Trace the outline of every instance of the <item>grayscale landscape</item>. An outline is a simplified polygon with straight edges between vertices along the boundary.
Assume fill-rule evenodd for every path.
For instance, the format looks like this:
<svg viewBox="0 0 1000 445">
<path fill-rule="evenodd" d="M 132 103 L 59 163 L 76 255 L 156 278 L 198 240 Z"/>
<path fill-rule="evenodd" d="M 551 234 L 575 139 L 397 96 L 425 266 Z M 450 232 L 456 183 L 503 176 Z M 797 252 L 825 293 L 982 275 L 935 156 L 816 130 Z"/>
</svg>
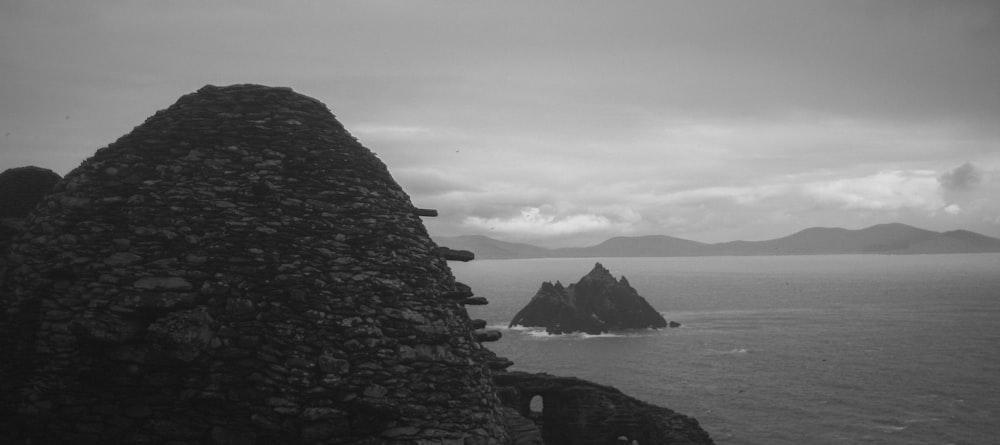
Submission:
<svg viewBox="0 0 1000 445">
<path fill-rule="evenodd" d="M 233 0 L 95 2 L 0 0 L 0 444 L 198 444 L 599 445 L 988 444 L 1000 437 L 1000 4 L 994 0 L 550 0 L 494 2 L 415 0 L 251 2 Z"/>
</svg>

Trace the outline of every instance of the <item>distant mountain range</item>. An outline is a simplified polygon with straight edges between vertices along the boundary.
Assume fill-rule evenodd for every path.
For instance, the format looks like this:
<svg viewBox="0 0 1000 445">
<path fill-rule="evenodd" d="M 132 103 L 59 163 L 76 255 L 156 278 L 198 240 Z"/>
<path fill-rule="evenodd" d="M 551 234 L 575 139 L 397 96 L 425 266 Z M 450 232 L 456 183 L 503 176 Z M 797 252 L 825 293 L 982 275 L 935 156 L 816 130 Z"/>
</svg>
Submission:
<svg viewBox="0 0 1000 445">
<path fill-rule="evenodd" d="M 630 237 L 615 237 L 594 246 L 550 249 L 527 244 L 506 242 L 479 235 L 451 237 L 434 237 L 437 244 L 451 248 L 471 251 L 480 259 L 623 257 L 739 256 L 854 254 L 923 254 L 1000 252 L 1000 239 L 964 230 L 937 232 L 897 223 L 875 225 L 864 229 L 854 230 L 839 228 L 809 228 L 785 237 L 763 241 L 737 241 L 709 244 L 662 235 Z"/>
</svg>

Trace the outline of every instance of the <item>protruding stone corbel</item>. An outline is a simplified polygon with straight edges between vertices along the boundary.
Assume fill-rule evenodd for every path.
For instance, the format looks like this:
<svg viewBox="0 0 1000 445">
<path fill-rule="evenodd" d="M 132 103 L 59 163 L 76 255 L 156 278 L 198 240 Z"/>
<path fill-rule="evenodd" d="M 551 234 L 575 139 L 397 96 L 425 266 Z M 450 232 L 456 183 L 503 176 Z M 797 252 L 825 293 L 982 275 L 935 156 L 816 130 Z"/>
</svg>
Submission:
<svg viewBox="0 0 1000 445">
<path fill-rule="evenodd" d="M 487 360 L 487 365 L 490 369 L 497 370 L 505 370 L 510 367 L 514 365 L 514 362 L 506 358 L 502 357 L 498 357 Z"/>
<path fill-rule="evenodd" d="M 488 300 L 484 297 L 470 297 L 470 298 L 463 299 L 461 303 L 465 305 L 471 305 L 475 306 L 480 305 L 487 305 L 489 304 Z"/>
<path fill-rule="evenodd" d="M 439 212 L 435 209 L 430 209 L 414 208 L 414 214 L 421 217 L 437 217 Z"/>
<path fill-rule="evenodd" d="M 445 292 L 442 296 L 447 299 L 457 300 L 461 300 L 467 298 L 472 297 L 474 294 L 470 286 L 456 281 L 454 290 L 449 292 Z"/>
<path fill-rule="evenodd" d="M 469 251 L 452 249 L 445 247 L 438 247 L 437 252 L 443 257 L 447 260 L 452 261 L 458 261 L 467 262 L 473 260 L 475 257 L 473 253 Z"/>
<path fill-rule="evenodd" d="M 474 332 L 475 340 L 479 342 L 493 342 L 497 341 L 502 337 L 502 333 L 498 330 L 478 330 Z"/>
<path fill-rule="evenodd" d="M 474 319 L 472 320 L 471 321 L 471 325 L 473 329 L 482 329 L 486 327 L 488 323 L 484 320 L 480 319 Z"/>
</svg>

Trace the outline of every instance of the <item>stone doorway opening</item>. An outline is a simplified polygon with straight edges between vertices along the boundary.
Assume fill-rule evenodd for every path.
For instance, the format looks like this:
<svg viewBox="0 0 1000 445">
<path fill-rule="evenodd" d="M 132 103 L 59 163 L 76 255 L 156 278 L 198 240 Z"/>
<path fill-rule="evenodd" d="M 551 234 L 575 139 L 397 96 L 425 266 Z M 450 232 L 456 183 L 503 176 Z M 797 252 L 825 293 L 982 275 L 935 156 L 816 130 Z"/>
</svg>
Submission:
<svg viewBox="0 0 1000 445">
<path fill-rule="evenodd" d="M 535 422 L 536 424 L 541 425 L 542 423 L 544 408 L 544 401 L 542 395 L 535 395 L 530 398 L 529 404 L 529 418 Z"/>
</svg>

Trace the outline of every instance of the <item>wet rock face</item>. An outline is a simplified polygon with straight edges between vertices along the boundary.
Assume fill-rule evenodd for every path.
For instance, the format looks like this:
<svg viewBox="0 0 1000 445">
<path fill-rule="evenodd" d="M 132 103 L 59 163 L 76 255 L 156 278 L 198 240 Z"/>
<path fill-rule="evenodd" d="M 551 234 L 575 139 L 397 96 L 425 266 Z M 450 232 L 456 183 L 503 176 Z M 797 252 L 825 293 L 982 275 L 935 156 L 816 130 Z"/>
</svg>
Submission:
<svg viewBox="0 0 1000 445">
<path fill-rule="evenodd" d="M 378 159 L 349 135 L 322 103 L 282 88 L 239 85 L 205 88 L 182 98 L 92 157 L 65 178 L 25 224 L 25 232 L 14 240 L 11 259 L 19 265 L 9 271 L 2 295 L 0 389 L 0 440 L 31 438 L 40 443 L 331 443 L 451 440 L 491 443 L 505 440 L 501 408 L 462 304 L 442 296 L 454 290 L 454 279 L 405 194 Z"/>
<path fill-rule="evenodd" d="M 545 327 L 548 333 L 556 334 L 579 332 L 598 334 L 612 330 L 652 328 L 662 328 L 668 325 L 663 318 L 628 282 L 624 276 L 618 281 L 600 263 L 596 263 L 594 268 L 578 282 L 567 287 L 558 282 L 554 284 L 546 281 L 524 309 L 515 314 L 510 326 Z"/>
</svg>

